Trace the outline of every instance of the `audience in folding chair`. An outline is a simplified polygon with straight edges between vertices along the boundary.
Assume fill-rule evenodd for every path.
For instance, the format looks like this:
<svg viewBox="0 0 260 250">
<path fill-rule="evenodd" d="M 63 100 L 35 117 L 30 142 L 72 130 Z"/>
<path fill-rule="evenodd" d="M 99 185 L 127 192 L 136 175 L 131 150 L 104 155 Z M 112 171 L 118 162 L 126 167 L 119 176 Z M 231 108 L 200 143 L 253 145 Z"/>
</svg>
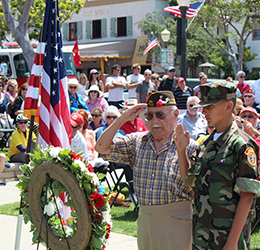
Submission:
<svg viewBox="0 0 260 250">
<path fill-rule="evenodd" d="M 21 114 L 19 114 L 16 118 L 17 125 L 17 129 L 12 133 L 11 139 L 11 143 L 10 148 L 8 152 L 8 156 L 10 160 L 10 162 L 26 162 L 26 155 L 27 145 L 29 134 L 28 123 L 29 119 Z M 35 145 L 36 141 L 36 137 L 34 133 L 32 133 L 32 149 Z"/>
</svg>

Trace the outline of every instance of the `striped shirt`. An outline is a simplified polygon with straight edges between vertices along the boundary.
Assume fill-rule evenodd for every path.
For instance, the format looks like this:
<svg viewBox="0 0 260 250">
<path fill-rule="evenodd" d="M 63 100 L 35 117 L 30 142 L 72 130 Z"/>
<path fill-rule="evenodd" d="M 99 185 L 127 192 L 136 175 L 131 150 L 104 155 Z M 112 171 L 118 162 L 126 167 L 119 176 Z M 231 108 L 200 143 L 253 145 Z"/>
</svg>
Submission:
<svg viewBox="0 0 260 250">
<path fill-rule="evenodd" d="M 150 132 L 142 132 L 129 134 L 123 137 L 118 137 L 114 139 L 110 148 L 110 154 L 100 156 L 105 160 L 116 162 L 121 162 L 130 165 L 133 169 L 134 190 L 139 200 L 139 204 L 143 206 L 150 205 L 161 205 L 170 203 L 190 200 L 191 202 L 193 199 L 193 189 L 184 185 L 179 169 L 178 160 L 177 149 L 172 137 L 166 141 L 158 153 L 156 153 L 153 138 Z M 187 154 L 189 158 L 199 145 L 195 141 L 191 139 L 190 143 L 187 147 Z"/>
<path fill-rule="evenodd" d="M 187 109 L 186 105 L 188 97 L 189 97 L 193 95 L 192 93 L 192 89 L 189 87 L 186 88 L 188 89 L 184 92 L 181 88 L 177 87 L 179 88 L 175 88 L 173 92 L 177 105 L 177 108 L 180 109 Z"/>
</svg>

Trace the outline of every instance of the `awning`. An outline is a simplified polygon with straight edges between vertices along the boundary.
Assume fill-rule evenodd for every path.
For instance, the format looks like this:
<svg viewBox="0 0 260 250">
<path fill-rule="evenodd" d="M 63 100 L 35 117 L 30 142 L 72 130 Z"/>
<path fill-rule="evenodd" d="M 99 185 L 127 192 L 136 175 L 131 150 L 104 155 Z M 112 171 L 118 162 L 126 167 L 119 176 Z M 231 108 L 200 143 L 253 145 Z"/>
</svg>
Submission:
<svg viewBox="0 0 260 250">
<path fill-rule="evenodd" d="M 79 48 L 80 56 L 84 61 L 84 58 L 124 58 L 131 57 L 133 56 L 136 42 L 136 39 L 130 39 L 132 40 L 117 41 L 101 43 L 99 43 L 79 44 Z M 63 48 L 67 49 L 72 50 L 74 46 L 74 44 L 70 46 L 63 46 Z"/>
</svg>

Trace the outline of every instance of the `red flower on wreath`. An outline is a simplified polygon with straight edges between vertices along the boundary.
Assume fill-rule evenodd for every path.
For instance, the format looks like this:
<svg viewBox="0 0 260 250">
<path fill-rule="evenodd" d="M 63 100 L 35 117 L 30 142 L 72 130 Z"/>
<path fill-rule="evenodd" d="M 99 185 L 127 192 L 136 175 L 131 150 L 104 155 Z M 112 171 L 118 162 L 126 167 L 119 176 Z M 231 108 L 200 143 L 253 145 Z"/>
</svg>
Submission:
<svg viewBox="0 0 260 250">
<path fill-rule="evenodd" d="M 108 239 L 110 237 L 111 229 L 111 225 L 107 223 L 108 229 L 108 231 L 105 237 L 105 239 Z"/>
<path fill-rule="evenodd" d="M 75 153 L 73 153 L 72 149 L 70 152 L 70 157 L 74 160 L 79 160 L 83 161 L 83 158 L 79 155 Z"/>
<path fill-rule="evenodd" d="M 159 99 L 156 103 L 157 108 L 158 107 L 162 107 L 163 106 L 163 102 L 160 100 Z"/>
<path fill-rule="evenodd" d="M 105 205 L 105 199 L 101 194 L 97 193 L 94 193 L 90 195 L 92 203 L 94 204 L 92 205 L 90 205 L 88 206 L 90 210 L 94 210 L 93 205 L 94 205 L 97 210 L 98 210 Z"/>
<path fill-rule="evenodd" d="M 90 173 L 91 172 L 94 173 L 94 169 L 91 164 L 87 164 L 89 165 L 86 167 Z"/>
<path fill-rule="evenodd" d="M 102 218 L 102 214 L 100 213 L 96 214 L 93 214 L 93 217 L 95 221 L 100 221 Z"/>
</svg>

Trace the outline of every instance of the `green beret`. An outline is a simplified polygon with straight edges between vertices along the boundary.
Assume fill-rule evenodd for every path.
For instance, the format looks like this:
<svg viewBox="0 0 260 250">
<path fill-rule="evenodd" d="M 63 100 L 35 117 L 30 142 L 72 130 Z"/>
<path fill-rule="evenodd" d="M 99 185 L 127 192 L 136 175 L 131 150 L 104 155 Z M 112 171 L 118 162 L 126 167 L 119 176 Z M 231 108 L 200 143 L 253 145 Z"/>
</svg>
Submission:
<svg viewBox="0 0 260 250">
<path fill-rule="evenodd" d="M 202 107 L 214 104 L 222 100 L 227 100 L 236 99 L 236 92 L 237 88 L 235 84 L 231 82 L 221 81 L 217 81 L 219 82 L 209 83 L 204 85 L 200 85 L 201 97 L 201 101 L 197 105 L 193 106 L 193 108 Z"/>
<path fill-rule="evenodd" d="M 148 107 L 159 107 L 163 106 L 176 105 L 176 102 L 173 93 L 170 91 L 151 91 L 153 92 L 149 92 L 148 97 L 147 95 L 146 102 Z"/>
</svg>

